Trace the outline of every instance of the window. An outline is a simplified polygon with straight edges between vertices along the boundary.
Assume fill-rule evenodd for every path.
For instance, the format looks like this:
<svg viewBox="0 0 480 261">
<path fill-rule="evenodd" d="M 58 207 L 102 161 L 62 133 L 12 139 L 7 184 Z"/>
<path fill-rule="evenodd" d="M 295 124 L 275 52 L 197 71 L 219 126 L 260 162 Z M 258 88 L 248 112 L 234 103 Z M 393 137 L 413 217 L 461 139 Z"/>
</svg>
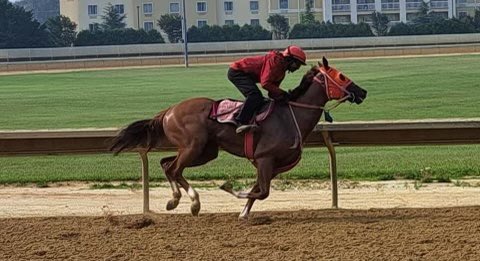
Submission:
<svg viewBox="0 0 480 261">
<path fill-rule="evenodd" d="M 147 3 L 143 4 L 143 10 L 144 14 L 152 14 L 153 12 L 153 4 L 151 3 Z"/>
<path fill-rule="evenodd" d="M 144 29 L 145 31 L 149 31 L 154 29 L 153 26 L 153 22 L 151 21 L 145 21 L 144 24 Z"/>
<path fill-rule="evenodd" d="M 394 22 L 400 21 L 400 14 L 398 13 L 389 13 L 385 14 L 388 18 L 389 21 Z"/>
<path fill-rule="evenodd" d="M 225 1 L 224 4 L 224 10 L 227 12 L 232 12 L 233 10 L 233 2 L 229 1 Z"/>
<path fill-rule="evenodd" d="M 89 24 L 89 30 L 92 31 L 97 31 L 99 26 L 98 23 L 93 23 L 95 24 Z"/>
<path fill-rule="evenodd" d="M 305 0 L 305 6 L 306 8 L 307 4 L 310 4 L 310 7 L 313 8 L 314 8 L 314 0 Z"/>
<path fill-rule="evenodd" d="M 178 3 L 170 3 L 170 13 L 179 13 L 180 11 L 180 4 Z"/>
<path fill-rule="evenodd" d="M 250 1 L 250 11 L 258 11 L 259 9 L 259 5 L 258 1 Z"/>
<path fill-rule="evenodd" d="M 233 2 L 229 1 L 225 1 L 227 2 L 224 2 L 224 10 L 227 11 L 233 11 Z"/>
<path fill-rule="evenodd" d="M 463 18 L 468 16 L 468 13 L 465 11 L 460 11 L 459 14 L 459 18 Z"/>
<path fill-rule="evenodd" d="M 197 27 L 200 28 L 207 25 L 207 20 L 197 20 Z"/>
<path fill-rule="evenodd" d="M 368 15 L 359 15 L 357 16 L 357 20 L 360 24 L 360 22 L 368 23 L 372 23 L 372 15 L 370 14 Z"/>
<path fill-rule="evenodd" d="M 333 16 L 333 23 L 350 23 L 351 21 L 350 15 L 337 15 Z"/>
<path fill-rule="evenodd" d="M 197 12 L 207 12 L 207 2 L 197 2 Z"/>
<path fill-rule="evenodd" d="M 97 5 L 88 5 L 88 15 L 91 16 L 96 16 L 97 14 Z"/>
<path fill-rule="evenodd" d="M 251 19 L 250 22 L 251 25 L 254 26 L 259 26 L 260 24 L 260 20 L 258 19 Z"/>
<path fill-rule="evenodd" d="M 289 0 L 279 0 L 279 8 L 282 9 L 287 9 L 289 8 L 288 1 Z"/>
<path fill-rule="evenodd" d="M 114 5 L 114 11 L 118 14 L 124 14 L 124 5 L 122 4 L 116 4 L 118 5 Z"/>
<path fill-rule="evenodd" d="M 234 20 L 225 20 L 225 25 L 234 25 Z"/>
</svg>

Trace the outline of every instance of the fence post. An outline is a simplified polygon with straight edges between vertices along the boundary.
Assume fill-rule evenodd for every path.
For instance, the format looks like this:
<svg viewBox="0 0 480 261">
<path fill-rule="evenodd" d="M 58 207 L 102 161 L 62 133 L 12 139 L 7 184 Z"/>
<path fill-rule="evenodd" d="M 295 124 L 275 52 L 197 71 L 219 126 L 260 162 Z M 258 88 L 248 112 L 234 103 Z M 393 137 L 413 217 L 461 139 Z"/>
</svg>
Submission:
<svg viewBox="0 0 480 261">
<path fill-rule="evenodd" d="M 142 163 L 142 177 L 143 197 L 143 213 L 146 214 L 149 212 L 149 179 L 148 160 L 147 151 L 141 150 L 143 151 L 139 151 Z"/>
<path fill-rule="evenodd" d="M 338 208 L 338 190 L 337 177 L 336 160 L 336 156 L 335 149 L 328 131 L 321 131 L 324 140 L 329 152 L 329 157 L 330 175 L 331 179 L 332 195 L 332 208 Z"/>
</svg>

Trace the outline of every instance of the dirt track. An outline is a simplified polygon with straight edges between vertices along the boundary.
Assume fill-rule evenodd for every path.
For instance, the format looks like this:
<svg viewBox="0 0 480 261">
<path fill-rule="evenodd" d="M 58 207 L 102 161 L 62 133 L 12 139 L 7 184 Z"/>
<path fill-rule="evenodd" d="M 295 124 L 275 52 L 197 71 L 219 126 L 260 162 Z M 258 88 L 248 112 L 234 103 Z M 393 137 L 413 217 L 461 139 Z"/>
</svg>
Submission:
<svg viewBox="0 0 480 261">
<path fill-rule="evenodd" d="M 0 188 L 0 260 L 165 260 L 169 259 L 216 260 L 460 260 L 480 260 L 480 187 L 462 187 L 451 184 L 431 184 L 416 190 L 412 183 L 398 182 L 379 183 L 347 183 L 342 185 L 340 191 L 340 206 L 346 209 L 330 210 L 330 193 L 326 183 L 313 184 L 314 189 L 288 189 L 284 191 L 274 190 L 269 199 L 254 206 L 252 216 L 248 222 L 237 222 L 237 216 L 244 203 L 216 189 L 200 190 L 203 207 L 200 217 L 194 218 L 188 215 L 189 199 L 185 196 L 175 213 L 183 214 L 165 214 L 163 209 L 170 193 L 168 189 L 156 188 L 152 190 L 152 210 L 162 213 L 145 216 L 140 214 L 130 215 L 141 211 L 141 191 L 121 190 L 90 190 L 80 186 L 41 189 L 33 188 Z M 283 212 L 279 210 L 297 210 Z"/>
</svg>

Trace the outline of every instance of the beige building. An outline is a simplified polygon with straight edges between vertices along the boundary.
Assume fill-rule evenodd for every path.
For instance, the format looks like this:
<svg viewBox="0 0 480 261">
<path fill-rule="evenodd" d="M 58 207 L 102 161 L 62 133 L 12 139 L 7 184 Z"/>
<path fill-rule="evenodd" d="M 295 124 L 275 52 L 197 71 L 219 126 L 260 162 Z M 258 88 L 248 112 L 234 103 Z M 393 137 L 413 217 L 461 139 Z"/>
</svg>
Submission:
<svg viewBox="0 0 480 261">
<path fill-rule="evenodd" d="M 185 0 L 187 23 L 188 27 L 194 25 L 199 27 L 203 25 L 248 24 L 259 24 L 263 27 L 270 30 L 270 26 L 267 22 L 268 17 L 273 14 L 281 14 L 287 18 L 291 26 L 300 22 L 301 14 L 305 12 L 306 1 L 311 1 L 312 10 L 317 20 L 338 23 L 346 23 L 371 22 L 371 12 L 376 11 L 386 14 L 391 22 L 407 22 L 415 18 L 418 14 L 418 10 L 422 1 L 428 0 Z M 69 17 L 78 24 L 78 30 L 93 29 L 96 23 L 101 23 L 105 7 L 110 3 L 122 14 L 126 14 L 127 27 L 160 30 L 156 22 L 162 14 L 175 13 L 182 14 L 182 0 L 60 0 L 60 13 Z M 449 18 L 473 15 L 475 8 L 480 6 L 480 0 L 430 0 L 430 9 Z"/>
<path fill-rule="evenodd" d="M 211 25 L 238 24 L 238 25 L 249 24 L 258 24 L 265 28 L 270 29 L 267 19 L 272 14 L 281 14 L 288 18 L 291 26 L 299 22 L 300 16 L 305 10 L 305 5 L 306 1 L 311 1 L 312 5 L 312 10 L 318 20 L 323 20 L 322 9 L 322 0 L 185 0 L 187 23 L 188 27 L 194 26 Z M 93 29 L 96 23 L 102 23 L 101 17 L 104 12 L 104 8 L 110 3 L 116 8 L 119 13 L 126 14 L 126 19 L 127 27 L 138 28 L 143 28 L 147 30 L 154 29 L 160 30 L 156 22 L 162 14 L 175 13 L 181 14 L 182 10 L 182 0 L 60 0 L 60 13 L 68 17 L 78 24 L 78 30 Z"/>
</svg>

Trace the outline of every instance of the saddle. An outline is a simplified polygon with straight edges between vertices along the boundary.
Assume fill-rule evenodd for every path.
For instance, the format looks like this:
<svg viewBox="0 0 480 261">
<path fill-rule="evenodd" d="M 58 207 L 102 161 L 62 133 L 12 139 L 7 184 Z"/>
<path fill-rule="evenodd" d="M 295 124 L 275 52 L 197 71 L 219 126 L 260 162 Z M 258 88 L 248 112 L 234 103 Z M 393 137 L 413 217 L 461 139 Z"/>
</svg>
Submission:
<svg viewBox="0 0 480 261">
<path fill-rule="evenodd" d="M 227 123 L 236 125 L 235 117 L 243 105 L 242 101 L 230 99 L 222 99 L 224 100 L 219 100 L 214 103 L 210 112 L 209 117 L 210 119 L 215 120 L 220 123 Z M 246 158 L 250 160 L 253 165 L 256 166 L 256 162 L 254 157 L 254 153 L 256 148 L 256 142 L 254 139 L 254 131 L 249 131 L 244 134 L 244 150 Z M 265 120 L 273 111 L 274 105 L 274 101 L 270 99 L 265 99 L 264 105 L 257 111 L 256 115 L 253 120 L 257 124 Z M 287 171 L 291 169 L 298 164 L 301 158 L 300 155 L 295 161 L 285 166 L 275 169 L 273 173 L 281 173 Z M 299 146 L 301 147 L 301 143 Z"/>
<path fill-rule="evenodd" d="M 239 112 L 243 105 L 243 101 L 236 100 L 230 99 L 222 99 L 224 100 L 219 100 L 214 103 L 210 112 L 209 118 L 215 120 L 220 123 L 228 123 L 236 125 L 235 117 Z M 264 105 L 257 111 L 253 121 L 258 124 L 266 119 L 270 115 L 273 110 L 274 104 L 273 100 L 269 99 L 265 99 Z"/>
</svg>

